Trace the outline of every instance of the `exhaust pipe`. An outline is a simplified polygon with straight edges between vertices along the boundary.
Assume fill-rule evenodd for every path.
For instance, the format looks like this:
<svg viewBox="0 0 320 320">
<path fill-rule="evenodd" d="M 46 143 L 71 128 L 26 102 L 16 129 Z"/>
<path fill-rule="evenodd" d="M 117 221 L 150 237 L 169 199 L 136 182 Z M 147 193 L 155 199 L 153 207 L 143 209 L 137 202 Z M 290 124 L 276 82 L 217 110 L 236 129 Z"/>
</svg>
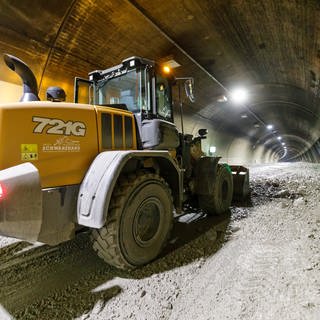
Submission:
<svg viewBox="0 0 320 320">
<path fill-rule="evenodd" d="M 21 60 L 11 55 L 7 54 L 4 55 L 4 60 L 6 64 L 9 68 L 17 73 L 21 78 L 23 82 L 23 94 L 21 98 L 20 97 L 20 102 L 36 101 L 40 100 L 38 96 L 38 88 L 36 79 L 33 73 L 29 67 Z"/>
</svg>

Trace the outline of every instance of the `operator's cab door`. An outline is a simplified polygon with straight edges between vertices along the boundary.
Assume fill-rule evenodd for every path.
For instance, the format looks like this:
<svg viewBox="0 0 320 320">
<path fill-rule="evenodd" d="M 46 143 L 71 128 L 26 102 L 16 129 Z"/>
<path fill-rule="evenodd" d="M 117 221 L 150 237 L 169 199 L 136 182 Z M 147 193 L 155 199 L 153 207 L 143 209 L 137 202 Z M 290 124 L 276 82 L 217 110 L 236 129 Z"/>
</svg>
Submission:
<svg viewBox="0 0 320 320">
<path fill-rule="evenodd" d="M 74 84 L 74 103 L 91 104 L 95 103 L 94 102 L 94 82 L 89 80 L 78 77 L 75 77 Z"/>
<path fill-rule="evenodd" d="M 140 132 L 143 149 L 169 150 L 177 148 L 179 145 L 179 135 L 176 127 L 173 122 L 173 112 L 172 99 L 171 84 L 170 80 L 159 72 L 155 73 L 153 68 L 149 76 L 152 81 L 152 113 L 147 117 L 143 117 L 141 123 Z"/>
<path fill-rule="evenodd" d="M 155 75 L 155 90 L 156 106 L 155 111 L 157 115 L 157 118 L 161 118 L 162 119 L 173 123 L 172 96 L 171 88 L 171 84 L 168 79 L 164 77 L 159 73 Z"/>
</svg>

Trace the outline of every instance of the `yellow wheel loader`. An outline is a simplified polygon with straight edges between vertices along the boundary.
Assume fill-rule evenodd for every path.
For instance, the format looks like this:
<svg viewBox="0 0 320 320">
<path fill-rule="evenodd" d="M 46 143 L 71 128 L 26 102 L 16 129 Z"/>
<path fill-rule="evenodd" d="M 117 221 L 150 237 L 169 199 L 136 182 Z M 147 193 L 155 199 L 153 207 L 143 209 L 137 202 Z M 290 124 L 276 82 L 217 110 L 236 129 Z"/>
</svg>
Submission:
<svg viewBox="0 0 320 320">
<path fill-rule="evenodd" d="M 33 73 L 24 62 L 11 55 L 5 55 L 5 64 L 20 76 L 23 82 L 23 95 L 19 103 L 0 104 L 0 234 L 32 242 L 36 241 L 54 245 L 73 238 L 78 230 L 89 227 L 92 231 L 93 247 L 102 259 L 118 268 L 131 268 L 145 264 L 156 258 L 168 239 L 173 221 L 173 213 L 180 215 L 187 204 L 203 209 L 207 214 L 219 214 L 229 209 L 233 195 L 232 168 L 225 164 L 218 164 L 219 158 L 206 156 L 201 150 L 201 140 L 205 138 L 206 130 L 202 129 L 197 137 L 179 132 L 174 124 L 172 106 L 172 87 L 177 80 L 166 74 L 152 61 L 137 57 L 126 59 L 121 64 L 105 70 L 97 70 L 90 73 L 88 79 L 75 78 L 74 103 L 64 103 L 65 93 L 60 87 L 50 87 L 47 91 L 48 101 L 39 101 L 37 83 Z M 187 95 L 193 100 L 193 79 L 186 79 Z M 239 188 L 239 193 L 246 196 L 248 188 L 248 178 Z"/>
</svg>

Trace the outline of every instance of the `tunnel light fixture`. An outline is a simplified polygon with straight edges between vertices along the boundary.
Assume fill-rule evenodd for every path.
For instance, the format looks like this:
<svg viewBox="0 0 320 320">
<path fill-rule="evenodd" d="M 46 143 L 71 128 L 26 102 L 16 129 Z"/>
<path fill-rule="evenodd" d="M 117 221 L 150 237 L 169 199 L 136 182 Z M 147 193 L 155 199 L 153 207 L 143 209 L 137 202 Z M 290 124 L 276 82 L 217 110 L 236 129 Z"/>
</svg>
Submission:
<svg viewBox="0 0 320 320">
<path fill-rule="evenodd" d="M 243 114 L 242 113 L 241 118 L 246 119 L 244 118 L 248 118 L 248 115 L 247 114 Z"/>
<path fill-rule="evenodd" d="M 266 126 L 268 130 L 272 130 L 273 129 L 273 125 L 271 124 L 269 124 Z"/>
<path fill-rule="evenodd" d="M 216 147 L 214 146 L 210 146 L 209 151 L 210 154 L 212 154 L 216 152 Z"/>
<path fill-rule="evenodd" d="M 230 95 L 231 101 L 235 103 L 236 104 L 240 104 L 245 103 L 248 99 L 248 91 L 246 89 L 242 88 L 236 88 L 230 92 Z"/>
<path fill-rule="evenodd" d="M 167 57 L 167 59 L 162 59 L 163 62 L 161 62 L 162 69 L 163 73 L 168 74 L 169 74 L 173 71 L 171 70 L 181 66 L 180 64 L 173 59 L 169 59 L 169 61 Z"/>
<path fill-rule="evenodd" d="M 280 143 L 284 146 L 285 146 L 285 143 L 284 142 Z"/>
<path fill-rule="evenodd" d="M 167 66 L 171 69 L 174 69 L 181 66 L 180 64 L 173 59 L 171 59 L 169 60 L 163 61 L 162 65 Z"/>
<path fill-rule="evenodd" d="M 283 139 L 281 138 L 283 137 L 279 136 L 277 138 L 279 141 Z"/>
<path fill-rule="evenodd" d="M 216 101 L 220 103 L 227 102 L 228 100 L 228 98 L 224 95 L 220 95 L 222 96 L 218 96 Z"/>
</svg>

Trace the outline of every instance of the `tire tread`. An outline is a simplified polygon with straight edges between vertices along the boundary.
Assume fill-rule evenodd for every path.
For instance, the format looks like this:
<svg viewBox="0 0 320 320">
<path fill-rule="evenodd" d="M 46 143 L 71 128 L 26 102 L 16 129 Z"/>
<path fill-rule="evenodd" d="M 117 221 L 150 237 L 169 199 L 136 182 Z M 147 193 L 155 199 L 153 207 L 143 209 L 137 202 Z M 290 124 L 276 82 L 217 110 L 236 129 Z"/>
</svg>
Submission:
<svg viewBox="0 0 320 320">
<path fill-rule="evenodd" d="M 99 257 L 109 264 L 120 269 L 131 269 L 135 267 L 126 260 L 122 254 L 117 237 L 117 229 L 121 217 L 122 209 L 128 194 L 146 178 L 155 179 L 161 182 L 167 189 L 170 195 L 171 203 L 172 201 L 171 191 L 169 186 L 163 178 L 156 174 L 150 173 L 146 173 L 142 171 L 135 174 L 131 174 L 127 176 L 121 176 L 118 181 L 114 191 L 113 192 L 109 206 L 109 210 L 107 215 L 107 219 L 104 228 L 94 230 L 91 235 L 94 251 L 96 251 Z M 167 238 L 162 247 L 164 247 L 168 239 L 173 223 L 173 219 L 172 219 Z"/>
</svg>

